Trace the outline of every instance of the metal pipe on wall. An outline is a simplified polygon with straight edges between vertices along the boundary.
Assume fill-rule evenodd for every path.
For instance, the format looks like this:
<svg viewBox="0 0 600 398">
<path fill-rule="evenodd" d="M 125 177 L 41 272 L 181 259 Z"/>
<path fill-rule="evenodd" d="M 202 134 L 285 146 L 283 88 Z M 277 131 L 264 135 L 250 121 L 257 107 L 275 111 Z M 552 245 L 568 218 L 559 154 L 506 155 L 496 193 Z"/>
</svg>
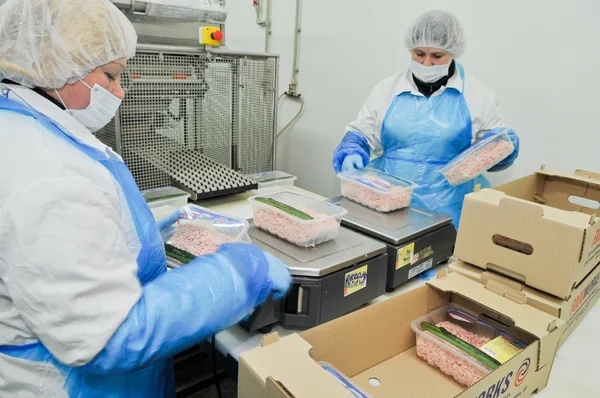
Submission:
<svg viewBox="0 0 600 398">
<path fill-rule="evenodd" d="M 272 2 L 271 0 L 254 0 L 254 5 L 256 12 L 256 24 L 265 28 L 265 52 L 269 53 L 270 49 L 272 33 Z M 261 3 L 264 1 L 266 5 L 265 18 L 261 20 L 261 15 L 263 7 Z"/>
</svg>

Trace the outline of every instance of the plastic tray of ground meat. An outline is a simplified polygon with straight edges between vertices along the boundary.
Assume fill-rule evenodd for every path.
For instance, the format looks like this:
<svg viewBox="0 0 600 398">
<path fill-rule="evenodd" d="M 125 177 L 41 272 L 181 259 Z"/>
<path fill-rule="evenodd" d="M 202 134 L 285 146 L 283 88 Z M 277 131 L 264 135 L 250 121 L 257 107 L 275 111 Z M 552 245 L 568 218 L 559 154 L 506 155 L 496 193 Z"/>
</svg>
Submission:
<svg viewBox="0 0 600 398">
<path fill-rule="evenodd" d="M 411 201 L 413 192 L 416 187 L 414 183 L 385 173 L 370 169 L 363 169 L 361 170 L 340 174 L 342 195 L 347 198 L 360 204 L 380 212 L 389 212 L 401 209 L 409 206 Z"/>
<path fill-rule="evenodd" d="M 514 151 L 514 147 L 506 130 L 485 139 L 472 146 L 463 152 L 454 159 L 441 170 L 442 173 L 450 184 L 455 186 L 463 184 L 472 180 L 482 174 L 508 157 Z"/>
<path fill-rule="evenodd" d="M 504 331 L 480 319 L 462 307 L 451 305 L 436 310 L 426 316 L 412 322 L 411 327 L 416 334 L 416 350 L 418 356 L 463 386 L 470 387 L 524 349 L 527 345 Z M 442 338 L 438 331 L 430 331 L 423 327 L 431 325 L 447 334 L 451 334 L 450 338 Z M 449 342 L 450 339 L 455 340 L 460 340 L 458 346 Z"/>
<path fill-rule="evenodd" d="M 313 247 L 338 237 L 341 220 L 347 214 L 346 210 L 332 204 L 297 193 L 288 191 L 283 191 L 271 194 L 255 196 L 248 200 L 252 203 L 254 224 L 269 233 L 301 247 Z"/>
<path fill-rule="evenodd" d="M 187 205 L 181 209 L 181 216 L 168 236 L 165 243 L 169 266 L 180 266 L 188 263 L 199 256 L 215 253 L 221 244 L 245 241 L 250 242 L 248 235 L 249 226 L 248 221 L 216 212 L 194 205 Z"/>
</svg>

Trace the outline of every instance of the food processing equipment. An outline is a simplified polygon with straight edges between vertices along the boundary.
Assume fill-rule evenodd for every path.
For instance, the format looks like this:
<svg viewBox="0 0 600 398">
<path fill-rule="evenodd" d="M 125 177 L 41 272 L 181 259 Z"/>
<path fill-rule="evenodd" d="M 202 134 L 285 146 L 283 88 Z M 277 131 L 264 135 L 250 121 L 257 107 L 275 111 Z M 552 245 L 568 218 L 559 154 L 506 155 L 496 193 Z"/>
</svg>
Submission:
<svg viewBox="0 0 600 398">
<path fill-rule="evenodd" d="M 276 141 L 276 96 L 278 72 L 278 57 L 273 55 L 242 53 L 200 44 L 208 31 L 213 43 L 223 43 L 226 14 L 223 0 L 200 0 L 196 2 L 185 0 L 112 0 L 133 22 L 140 37 L 136 56 L 130 60 L 122 81 L 127 94 L 117 115 L 109 125 L 97 133 L 97 137 L 120 154 L 132 172 L 141 190 L 146 190 L 173 185 L 190 193 L 192 201 L 241 192 L 257 188 L 257 184 L 245 178 L 244 174 L 273 170 Z"/>
</svg>

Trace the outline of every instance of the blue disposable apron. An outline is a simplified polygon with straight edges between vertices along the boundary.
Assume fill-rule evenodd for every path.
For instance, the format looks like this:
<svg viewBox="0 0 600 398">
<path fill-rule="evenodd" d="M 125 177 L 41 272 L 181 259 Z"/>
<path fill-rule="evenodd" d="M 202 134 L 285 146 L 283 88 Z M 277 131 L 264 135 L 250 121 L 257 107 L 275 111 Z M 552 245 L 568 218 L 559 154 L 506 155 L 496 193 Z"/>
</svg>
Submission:
<svg viewBox="0 0 600 398">
<path fill-rule="evenodd" d="M 66 129 L 31 107 L 8 99 L 7 95 L 0 95 L 0 110 L 6 110 L 22 114 L 35 119 L 43 126 L 48 133 L 57 136 L 102 165 L 109 171 L 118 183 L 126 199 L 141 245 L 141 250 L 137 258 L 138 269 L 137 276 L 143 286 L 167 271 L 164 244 L 152 214 L 131 173 L 125 164 L 109 150 L 105 152 L 87 145 L 75 137 Z M 173 366 L 172 360 L 163 360 L 136 371 L 121 375 L 99 376 L 83 372 L 79 369 L 60 364 L 40 342 L 23 346 L 0 346 L 0 353 L 11 356 L 28 360 L 52 363 L 58 369 L 65 379 L 64 388 L 71 398 L 82 398 L 135 397 L 143 398 L 175 397 Z"/>
<path fill-rule="evenodd" d="M 370 167 L 414 182 L 419 185 L 414 191 L 411 206 L 433 211 L 452 217 L 454 225 L 458 228 L 463 202 L 465 195 L 472 192 L 475 184 L 489 185 L 483 177 L 458 186 L 451 186 L 440 172 L 443 167 L 472 144 L 472 126 L 471 115 L 462 92 L 452 88 L 447 88 L 441 95 L 427 97 L 405 92 L 396 96 L 387 112 L 382 125 L 381 141 L 383 148 L 383 155 L 371 162 Z M 463 93 L 465 79 L 463 67 L 457 63 L 457 67 L 463 82 Z"/>
</svg>

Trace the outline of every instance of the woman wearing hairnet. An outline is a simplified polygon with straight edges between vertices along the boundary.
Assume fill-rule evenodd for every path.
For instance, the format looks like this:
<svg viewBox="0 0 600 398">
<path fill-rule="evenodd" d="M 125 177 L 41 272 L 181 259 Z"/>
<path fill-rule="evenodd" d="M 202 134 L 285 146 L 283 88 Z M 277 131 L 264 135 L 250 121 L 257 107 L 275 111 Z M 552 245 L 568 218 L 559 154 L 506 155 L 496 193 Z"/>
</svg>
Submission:
<svg viewBox="0 0 600 398">
<path fill-rule="evenodd" d="M 107 0 L 8 0 L 0 9 L 0 168 L 5 172 L 0 174 L 0 397 L 174 397 L 172 356 L 242 319 L 269 296 L 282 297 L 291 282 L 287 266 L 253 246 L 242 244 L 223 245 L 216 254 L 202 257 L 184 267 L 167 273 L 165 254 L 159 230 L 173 224 L 178 214 L 157 226 L 133 178 L 120 158 L 91 134 L 111 121 L 124 95 L 119 79 L 128 59 L 134 56 L 137 37 L 132 25 L 120 11 Z"/>
<path fill-rule="evenodd" d="M 347 132 L 334 154 L 333 165 L 336 172 L 363 168 L 374 158 L 369 166 L 382 171 L 414 182 L 419 185 L 413 195 L 412 206 L 427 209 L 451 216 L 458 227 L 464 196 L 472 191 L 476 182 L 489 187 L 484 177 L 456 187 L 450 185 L 439 170 L 475 142 L 504 130 L 504 124 L 498 111 L 495 94 L 471 76 L 465 74 L 462 66 L 454 60 L 462 54 L 464 47 L 464 33 L 458 20 L 453 14 L 443 11 L 429 11 L 418 17 L 406 34 L 405 43 L 413 55 L 409 71 L 385 79 L 374 88 L 359 114 L 358 119 L 347 126 Z M 489 171 L 501 171 L 512 165 L 518 155 L 519 139 L 513 130 L 507 130 L 516 150 L 507 158 Z"/>
</svg>

